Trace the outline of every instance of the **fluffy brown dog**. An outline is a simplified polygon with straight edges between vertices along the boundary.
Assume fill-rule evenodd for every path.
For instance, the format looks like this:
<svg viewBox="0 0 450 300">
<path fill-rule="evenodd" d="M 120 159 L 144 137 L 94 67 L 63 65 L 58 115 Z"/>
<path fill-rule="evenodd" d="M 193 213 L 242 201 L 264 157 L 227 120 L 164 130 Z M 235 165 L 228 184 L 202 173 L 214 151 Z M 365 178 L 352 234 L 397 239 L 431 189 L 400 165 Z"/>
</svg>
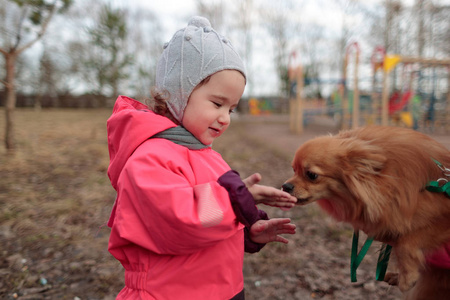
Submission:
<svg viewBox="0 0 450 300">
<path fill-rule="evenodd" d="M 434 160 L 438 161 L 444 166 L 450 167 L 450 151 L 430 137 L 413 130 L 393 127 L 371 126 L 354 130 L 344 131 L 334 136 L 324 136 L 313 139 L 305 143 L 297 150 L 292 164 L 295 174 L 283 184 L 283 189 L 296 197 L 300 206 L 317 201 L 323 210 L 337 220 L 351 224 L 355 230 L 361 230 L 376 240 L 392 245 L 392 251 L 397 260 L 399 274 L 386 273 L 386 280 L 391 284 L 398 284 L 399 288 L 412 299 L 450 299 L 450 270 L 427 266 L 426 257 L 450 242 L 450 198 L 445 193 L 431 192 L 425 189 L 428 182 L 444 178 L 450 179 Z"/>
</svg>

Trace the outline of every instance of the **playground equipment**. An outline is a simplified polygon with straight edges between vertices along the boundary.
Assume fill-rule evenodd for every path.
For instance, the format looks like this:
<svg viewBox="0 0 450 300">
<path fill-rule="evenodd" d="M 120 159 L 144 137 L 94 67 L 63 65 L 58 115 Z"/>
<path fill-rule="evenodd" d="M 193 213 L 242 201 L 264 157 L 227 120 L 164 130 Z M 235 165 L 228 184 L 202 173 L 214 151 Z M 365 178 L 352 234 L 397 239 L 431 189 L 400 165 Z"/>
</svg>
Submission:
<svg viewBox="0 0 450 300">
<path fill-rule="evenodd" d="M 347 112 L 346 117 L 348 121 L 350 118 L 348 114 L 350 106 L 346 98 L 350 94 L 348 91 L 344 94 L 344 79 L 323 79 L 306 77 L 304 72 L 303 67 L 298 58 L 296 52 L 292 52 L 289 58 L 288 73 L 289 80 L 291 84 L 291 92 L 289 104 L 290 120 L 290 130 L 295 133 L 302 133 L 305 125 L 318 116 L 322 116 L 338 114 L 341 115 L 343 111 Z M 333 99 L 334 103 L 334 107 L 327 106 L 326 100 L 321 97 L 320 88 L 316 92 L 314 85 L 331 84 L 341 87 Z M 354 94 L 353 101 L 359 108 L 359 93 L 357 89 Z M 359 109 L 352 118 L 359 118 Z M 355 81 L 357 86 L 358 76 L 355 76 Z M 357 53 L 359 56 L 359 49 L 357 46 Z M 340 118 L 342 124 L 342 115 Z M 345 103 L 342 102 L 345 98 Z"/>
<path fill-rule="evenodd" d="M 389 115 L 391 115 L 398 111 L 402 110 L 408 103 L 412 97 L 413 93 L 411 90 L 407 90 L 405 93 L 401 93 L 397 91 L 393 93 L 389 100 L 389 108 L 388 106 Z"/>
<path fill-rule="evenodd" d="M 304 71 L 295 52 L 290 55 L 288 72 L 289 80 L 296 83 L 294 96 L 290 100 L 290 130 L 295 133 L 302 133 L 305 125 L 312 115 L 325 114 L 340 116 L 340 129 L 356 128 L 361 125 L 377 124 L 403 126 L 417 129 L 421 123 L 433 129 L 437 123 L 446 132 L 450 132 L 450 59 L 441 59 L 423 58 L 394 55 L 386 55 L 384 48 L 376 47 L 371 59 L 373 71 L 372 78 L 372 91 L 368 93 L 360 92 L 358 71 L 361 52 L 357 42 L 353 42 L 347 46 L 344 59 L 342 79 L 332 82 L 337 85 L 336 91 L 332 93 L 329 100 L 335 104 L 333 108 L 320 105 L 320 100 L 306 98 L 312 82 L 321 82 L 321 79 L 309 78 L 304 79 Z M 351 54 L 354 58 L 353 91 L 348 87 L 347 71 Z M 391 91 L 389 79 L 391 72 L 399 65 L 403 65 L 400 81 L 398 81 L 397 73 L 392 73 L 395 79 L 394 84 L 394 91 Z M 430 70 L 433 71 L 431 82 L 426 75 Z M 421 113 L 425 108 L 428 104 L 425 118 Z M 423 82 L 428 89 L 420 88 Z M 401 83 L 401 87 L 398 86 L 397 81 Z M 447 82 L 443 76 L 447 76 Z M 438 114 L 439 118 L 434 119 Z"/>
<path fill-rule="evenodd" d="M 450 66 L 450 59 L 438 59 L 428 58 L 412 57 L 396 55 L 385 55 L 383 62 L 383 88 L 381 100 L 381 125 L 389 125 L 389 117 L 393 111 L 400 109 L 413 98 L 413 93 L 411 89 L 400 96 L 400 94 L 394 94 L 389 100 L 389 73 L 401 62 L 404 66 L 415 64 L 421 68 L 428 67 L 446 67 L 447 71 Z M 450 131 L 450 73 L 448 73 L 445 119 L 446 120 L 445 131 Z M 429 106 L 433 113 L 435 97 L 434 92 L 432 94 L 432 100 Z M 411 74 L 410 83 L 412 80 L 412 76 Z"/>
<path fill-rule="evenodd" d="M 336 80 L 328 80 L 328 83 L 338 84 L 338 95 L 341 107 L 338 108 L 341 114 L 341 129 L 355 128 L 359 126 L 360 112 L 360 96 L 358 84 L 359 79 L 358 74 L 360 50 L 359 46 L 357 42 L 353 42 L 347 47 L 344 62 L 343 75 L 342 79 Z M 304 124 L 309 115 L 326 113 L 327 109 L 317 104 L 315 108 L 311 107 L 305 110 L 305 102 L 303 98 L 303 94 L 305 82 L 302 66 L 298 61 L 294 64 L 297 59 L 296 53 L 294 51 L 289 58 L 289 81 L 296 81 L 296 88 L 295 99 L 290 99 L 290 123 L 291 131 L 298 133 L 303 132 Z M 353 87 L 353 92 L 350 92 L 347 87 L 347 70 L 349 62 L 349 58 L 352 51 L 354 51 L 355 60 L 354 64 Z M 316 81 L 321 83 L 321 80 L 307 79 L 308 82 Z M 352 99 L 351 107 L 349 102 L 350 94 Z M 314 101 L 307 102 L 313 105 Z M 350 110 L 352 114 L 350 118 Z"/>
<path fill-rule="evenodd" d="M 371 59 L 373 73 L 372 76 L 372 91 L 370 95 L 371 109 L 371 117 L 364 118 L 365 124 L 376 124 L 404 126 L 417 129 L 419 120 L 425 119 L 420 114 L 421 108 L 425 107 L 421 101 L 428 100 L 427 123 L 434 123 L 435 106 L 447 107 L 445 112 L 437 110 L 441 117 L 441 127 L 445 127 L 445 131 L 450 131 L 450 76 L 449 72 L 450 63 L 450 59 L 436 59 L 409 57 L 396 55 L 386 55 L 384 48 L 379 46 L 374 49 Z M 432 90 L 425 94 L 419 85 L 425 81 L 424 70 L 431 68 L 435 69 L 438 67 L 445 67 L 440 69 L 447 72 L 447 89 L 438 88 L 435 71 L 433 77 Z M 360 104 L 358 103 L 359 97 L 355 94 L 354 99 L 355 105 L 351 108 L 344 103 L 343 106 L 343 122 L 341 128 L 345 130 L 349 126 L 348 115 L 352 110 L 352 128 L 357 127 L 362 120 L 359 117 Z M 349 51 L 352 46 L 356 48 L 355 76 L 357 78 L 358 49 L 357 45 L 349 45 L 346 52 L 343 71 L 345 96 L 342 96 L 344 102 L 351 98 L 346 85 L 346 72 L 348 61 Z M 391 71 L 395 69 L 398 64 L 402 64 L 401 89 L 396 84 L 394 87 L 394 92 L 391 92 L 389 82 L 389 75 Z M 438 103 L 435 90 L 440 90 L 441 95 L 446 90 L 446 104 Z M 382 85 L 380 89 L 377 89 L 377 71 L 382 70 Z M 355 78 L 355 93 L 358 93 L 358 80 Z M 417 89 L 413 89 L 414 81 L 417 81 L 416 85 Z M 426 96 L 426 100 L 420 98 Z"/>
<path fill-rule="evenodd" d="M 248 101 L 249 107 L 249 113 L 252 115 L 260 115 L 261 111 L 259 106 L 259 102 L 256 98 L 252 98 Z"/>
<path fill-rule="evenodd" d="M 272 102 L 266 99 L 262 99 L 260 100 L 256 98 L 251 98 L 248 100 L 249 112 L 252 115 L 268 115 L 272 113 L 273 109 L 273 107 Z"/>
</svg>

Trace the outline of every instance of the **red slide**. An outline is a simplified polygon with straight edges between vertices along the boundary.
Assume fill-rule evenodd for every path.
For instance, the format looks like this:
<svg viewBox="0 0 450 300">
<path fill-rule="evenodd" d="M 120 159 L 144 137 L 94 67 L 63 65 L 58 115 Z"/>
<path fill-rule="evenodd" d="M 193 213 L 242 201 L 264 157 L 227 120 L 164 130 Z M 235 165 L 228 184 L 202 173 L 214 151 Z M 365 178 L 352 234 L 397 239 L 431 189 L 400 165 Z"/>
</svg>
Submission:
<svg viewBox="0 0 450 300">
<path fill-rule="evenodd" d="M 389 102 L 389 114 L 390 114 L 394 113 L 404 108 L 412 96 L 413 94 L 411 90 L 407 91 L 401 95 L 401 100 L 400 97 L 400 93 L 396 92 L 390 97 Z"/>
</svg>

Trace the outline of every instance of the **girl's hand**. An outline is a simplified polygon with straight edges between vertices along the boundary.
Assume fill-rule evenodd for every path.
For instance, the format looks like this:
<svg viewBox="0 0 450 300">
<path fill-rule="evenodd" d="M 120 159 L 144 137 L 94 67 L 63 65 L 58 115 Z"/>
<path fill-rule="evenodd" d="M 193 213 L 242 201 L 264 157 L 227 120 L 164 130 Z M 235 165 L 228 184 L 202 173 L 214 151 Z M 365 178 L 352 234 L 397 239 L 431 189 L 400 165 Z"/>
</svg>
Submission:
<svg viewBox="0 0 450 300">
<path fill-rule="evenodd" d="M 269 206 L 278 207 L 284 209 L 289 209 L 293 207 L 298 200 L 293 196 L 288 193 L 276 188 L 257 184 L 257 183 L 261 181 L 261 176 L 258 172 L 243 180 L 243 181 L 255 200 L 256 204 L 260 204 L 261 203 Z"/>
<path fill-rule="evenodd" d="M 252 225 L 249 231 L 250 235 L 250 239 L 254 242 L 263 244 L 271 242 L 279 242 L 287 244 L 288 240 L 279 235 L 282 234 L 295 234 L 295 230 L 296 228 L 295 224 L 290 223 L 291 220 L 288 218 L 275 218 L 268 220 L 259 220 Z"/>
</svg>

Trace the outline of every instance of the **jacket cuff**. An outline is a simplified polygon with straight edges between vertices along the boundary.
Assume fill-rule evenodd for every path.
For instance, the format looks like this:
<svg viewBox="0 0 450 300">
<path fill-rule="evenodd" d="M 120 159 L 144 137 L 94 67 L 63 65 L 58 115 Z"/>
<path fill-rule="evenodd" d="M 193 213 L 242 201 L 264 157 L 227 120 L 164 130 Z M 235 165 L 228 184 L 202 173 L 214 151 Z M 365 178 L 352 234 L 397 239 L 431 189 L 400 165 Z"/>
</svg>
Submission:
<svg viewBox="0 0 450 300">
<path fill-rule="evenodd" d="M 252 195 L 248 190 L 244 182 L 242 181 L 238 172 L 231 169 L 218 178 L 218 183 L 227 190 L 229 195 L 231 204 L 238 221 L 245 225 L 249 229 L 256 221 L 260 219 L 258 210 L 255 204 L 254 199 Z"/>
<path fill-rule="evenodd" d="M 255 253 L 260 251 L 266 244 L 264 243 L 257 243 L 252 241 L 250 237 L 250 232 L 248 228 L 246 228 L 248 227 L 244 228 L 244 251 L 248 253 Z M 267 220 L 269 219 L 267 214 L 264 211 L 260 210 L 258 212 L 260 219 Z"/>
</svg>

